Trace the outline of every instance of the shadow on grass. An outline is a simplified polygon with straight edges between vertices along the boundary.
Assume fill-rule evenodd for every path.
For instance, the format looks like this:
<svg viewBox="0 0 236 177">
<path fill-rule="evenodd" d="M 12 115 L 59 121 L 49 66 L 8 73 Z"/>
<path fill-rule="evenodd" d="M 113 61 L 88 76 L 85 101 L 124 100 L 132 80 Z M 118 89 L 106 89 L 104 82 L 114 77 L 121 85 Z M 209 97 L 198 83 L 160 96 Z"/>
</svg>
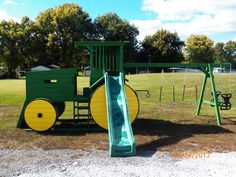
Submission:
<svg viewBox="0 0 236 177">
<path fill-rule="evenodd" d="M 217 125 L 206 125 L 189 123 L 187 124 L 182 124 L 174 123 L 170 121 L 153 119 L 144 119 L 140 118 L 135 120 L 135 121 L 132 125 L 134 134 L 137 135 L 155 136 L 155 135 L 168 137 L 167 138 L 167 142 L 165 138 L 164 141 L 161 139 L 157 142 L 156 146 L 163 146 L 166 144 L 174 144 L 174 143 L 186 138 L 189 137 L 193 136 L 195 134 L 211 134 L 230 133 L 234 133 Z M 90 133 L 94 134 L 95 133 L 107 133 L 107 130 L 104 129 L 95 124 L 89 126 L 75 126 L 67 124 L 59 124 L 61 125 L 56 125 L 53 130 L 46 131 L 41 134 L 56 135 L 74 136 L 81 135 Z"/>
<path fill-rule="evenodd" d="M 44 132 L 40 133 L 39 131 L 40 134 L 45 135 L 60 136 L 82 136 L 86 134 L 104 133 L 108 133 L 106 132 L 108 131 L 96 125 L 92 125 L 88 127 L 89 126 L 69 126 L 62 125 L 58 126 L 55 126 L 54 129 Z"/>
<path fill-rule="evenodd" d="M 194 123 L 183 124 L 179 123 L 174 123 L 170 121 L 163 120 L 145 119 L 137 119 L 132 126 L 135 137 L 137 142 L 141 142 L 137 146 L 137 156 L 152 156 L 156 152 L 158 148 L 176 144 L 181 141 L 187 138 L 193 137 L 195 135 L 204 135 L 211 134 L 214 136 L 218 134 L 235 133 L 222 127 L 215 125 L 206 125 Z M 94 138 L 99 139 L 107 134 L 107 130 L 102 129 L 95 125 L 91 127 L 73 127 L 73 125 L 63 125 L 57 126 L 52 130 L 41 134 L 53 136 L 79 136 L 83 137 L 85 135 L 89 134 L 93 135 L 89 137 L 93 142 Z M 95 137 L 96 133 L 101 133 L 99 136 Z"/>
<path fill-rule="evenodd" d="M 182 124 L 174 123 L 170 121 L 163 120 L 143 119 L 138 119 L 134 122 L 133 126 L 133 130 L 135 135 L 153 136 L 157 136 L 160 137 L 159 139 L 146 143 L 139 145 L 137 145 L 137 151 L 151 151 L 156 152 L 157 149 L 164 146 L 171 145 L 175 144 L 184 139 L 191 137 L 195 135 L 214 134 L 233 133 L 233 132 L 216 125 L 212 125 L 190 124 Z"/>
</svg>

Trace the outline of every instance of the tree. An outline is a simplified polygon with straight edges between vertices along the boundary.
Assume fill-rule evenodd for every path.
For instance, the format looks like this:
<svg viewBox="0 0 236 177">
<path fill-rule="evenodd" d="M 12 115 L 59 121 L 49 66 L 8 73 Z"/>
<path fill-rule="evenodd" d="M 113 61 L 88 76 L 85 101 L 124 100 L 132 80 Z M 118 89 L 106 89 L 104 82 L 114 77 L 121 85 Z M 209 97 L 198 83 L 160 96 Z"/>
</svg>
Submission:
<svg viewBox="0 0 236 177">
<path fill-rule="evenodd" d="M 210 39 L 205 35 L 192 35 L 186 40 L 184 50 L 184 55 L 187 62 L 198 63 L 209 63 L 213 62 L 213 41 Z"/>
<path fill-rule="evenodd" d="M 38 37 L 39 31 L 40 33 L 39 29 L 34 22 L 27 17 L 26 16 L 22 18 L 20 23 L 19 28 L 22 32 L 22 35 L 19 41 L 20 42 L 19 55 L 23 56 L 22 57 L 22 59 L 18 67 L 20 69 L 27 70 L 29 69 L 36 64 L 37 64 L 38 60 L 38 51 L 42 50 L 41 49 L 41 44 Z"/>
<path fill-rule="evenodd" d="M 214 57 L 213 57 L 215 62 L 221 63 L 225 62 L 226 58 L 225 45 L 223 42 L 220 42 L 216 43 L 213 49 L 214 51 Z"/>
<path fill-rule="evenodd" d="M 220 42 L 216 43 L 216 45 L 214 47 L 214 61 L 217 62 L 223 63 L 224 62 L 229 62 L 234 65 L 236 65 L 236 41 L 231 41 L 231 40 L 224 43 Z"/>
<path fill-rule="evenodd" d="M 23 58 L 20 54 L 21 47 L 21 40 L 23 36 L 23 33 L 21 29 L 20 28 L 20 24 L 16 22 L 12 21 L 6 22 L 8 21 L 1 21 L 0 24 L 0 59 L 3 61 L 0 61 L 0 63 L 2 63 L 8 67 L 8 72 L 10 77 L 13 78 L 16 76 L 16 69 L 19 65 Z"/>
<path fill-rule="evenodd" d="M 132 25 L 126 20 L 121 19 L 117 14 L 113 13 L 107 13 L 107 14 L 100 16 L 99 16 L 95 19 L 94 24 L 96 31 L 95 36 L 97 40 L 116 41 L 128 41 L 129 43 L 126 47 L 125 53 L 126 51 L 126 61 L 131 61 L 131 59 L 135 58 L 137 51 L 137 46 L 138 42 L 136 38 L 139 33 L 138 28 L 133 25 Z"/>
<path fill-rule="evenodd" d="M 228 41 L 225 43 L 225 48 L 224 46 L 225 52 L 226 62 L 230 62 L 236 64 L 236 41 L 230 41 L 232 40 Z"/>
<path fill-rule="evenodd" d="M 57 64 L 64 67 L 78 66 L 82 57 L 78 51 L 74 46 L 74 41 L 79 40 L 89 40 L 91 36 L 93 28 L 89 15 L 85 12 L 76 4 L 64 4 L 52 9 L 48 9 L 38 15 L 36 19 L 36 23 L 40 31 L 37 37 L 41 45 L 41 49 L 38 53 L 39 57 L 39 63 L 47 65 L 50 64 Z"/>
<path fill-rule="evenodd" d="M 173 62 L 181 62 L 183 59 L 182 53 L 181 51 L 184 44 L 184 42 L 180 40 L 177 33 L 172 33 L 166 30 L 162 29 L 158 30 L 155 34 L 148 36 L 145 37 L 142 43 L 143 51 L 142 49 L 143 56 L 146 56 L 146 62 L 166 62 L 164 63 Z"/>
</svg>

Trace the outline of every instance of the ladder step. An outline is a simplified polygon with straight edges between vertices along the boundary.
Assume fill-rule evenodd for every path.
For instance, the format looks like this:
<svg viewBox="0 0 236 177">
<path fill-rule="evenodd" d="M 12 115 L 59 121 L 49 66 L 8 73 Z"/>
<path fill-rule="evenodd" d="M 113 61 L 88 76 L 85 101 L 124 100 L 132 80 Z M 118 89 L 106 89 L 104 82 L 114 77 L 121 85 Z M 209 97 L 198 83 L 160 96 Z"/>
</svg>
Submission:
<svg viewBox="0 0 236 177">
<path fill-rule="evenodd" d="M 78 123 L 84 123 L 93 122 L 89 119 L 79 119 L 75 121 Z"/>
<path fill-rule="evenodd" d="M 89 106 L 74 106 L 74 108 L 81 109 L 89 109 Z"/>
<path fill-rule="evenodd" d="M 92 115 L 74 115 L 75 118 L 84 118 L 82 119 L 87 118 L 88 118 Z"/>
<path fill-rule="evenodd" d="M 85 117 L 92 116 L 90 114 L 78 114 L 78 117 Z"/>
<path fill-rule="evenodd" d="M 89 109 L 89 106 L 79 106 L 76 108 L 81 109 Z"/>
<path fill-rule="evenodd" d="M 84 96 L 80 95 L 78 97 L 78 101 L 76 102 L 81 103 L 86 103 L 87 102 L 88 103 L 90 99 L 88 96 Z"/>
</svg>

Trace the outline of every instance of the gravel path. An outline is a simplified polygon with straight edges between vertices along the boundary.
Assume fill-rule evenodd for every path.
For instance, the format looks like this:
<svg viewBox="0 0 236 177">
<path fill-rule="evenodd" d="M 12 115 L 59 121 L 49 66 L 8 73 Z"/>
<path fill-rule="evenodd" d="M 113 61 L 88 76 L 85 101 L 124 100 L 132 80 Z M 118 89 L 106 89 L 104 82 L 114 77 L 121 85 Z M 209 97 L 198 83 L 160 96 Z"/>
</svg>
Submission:
<svg viewBox="0 0 236 177">
<path fill-rule="evenodd" d="M 233 177 L 236 173 L 236 152 L 224 153 L 212 153 L 208 158 L 175 158 L 171 155 L 167 153 L 157 152 L 156 153 L 150 152 L 139 152 L 137 157 L 121 158 L 110 158 L 107 151 L 98 151 L 96 150 L 88 152 L 84 152 L 77 150 L 50 150 L 46 151 L 38 149 L 29 151 L 23 150 L 0 150 L 0 177 L 16 176 L 25 177 L 61 177 L 65 176 L 72 177 L 83 177 L 90 176 L 103 177 L 107 176 L 111 177 L 134 177 L 138 176 L 151 177 L 157 176 L 158 177 L 197 177 L 201 176 L 208 177 L 206 176 L 221 177 Z"/>
</svg>

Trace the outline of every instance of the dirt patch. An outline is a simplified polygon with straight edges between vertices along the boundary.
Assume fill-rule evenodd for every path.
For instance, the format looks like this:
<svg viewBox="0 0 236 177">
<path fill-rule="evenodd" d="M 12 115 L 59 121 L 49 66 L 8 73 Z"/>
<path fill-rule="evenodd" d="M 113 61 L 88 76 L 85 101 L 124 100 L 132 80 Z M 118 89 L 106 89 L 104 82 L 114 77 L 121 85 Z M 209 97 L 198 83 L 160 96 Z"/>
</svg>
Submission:
<svg viewBox="0 0 236 177">
<path fill-rule="evenodd" d="M 141 111 L 140 116 L 132 125 L 136 141 L 137 151 L 164 151 L 172 153 L 180 153 L 180 157 L 182 152 L 221 152 L 236 151 L 236 117 L 229 117 L 222 119 L 223 125 L 221 126 L 217 126 L 215 117 L 207 116 L 190 116 L 187 114 L 188 110 L 174 109 L 166 110 L 162 108 L 161 113 L 156 113 L 154 107 L 151 112 Z M 22 129 L 15 128 L 17 123 L 18 116 L 21 106 L 0 106 L 0 145 L 0 149 L 38 149 L 38 148 L 47 150 L 60 149 L 77 149 L 87 151 L 95 149 L 98 150 L 108 150 L 109 147 L 108 132 L 101 129 L 89 132 L 83 131 L 79 128 L 75 131 L 55 132 L 39 133 Z M 146 115 L 152 115 L 149 117 Z"/>
<path fill-rule="evenodd" d="M 137 151 L 165 151 L 173 153 L 192 152 L 221 152 L 236 151 L 236 127 L 234 123 L 230 122 L 226 125 L 221 126 L 214 125 L 214 118 L 210 124 L 203 123 L 207 117 L 200 117 L 192 123 L 175 123 L 170 121 L 147 119 L 137 119 L 133 125 L 133 129 L 136 141 Z M 1 131 L 0 138 L 0 149 L 32 149 L 39 148 L 47 150 L 52 149 L 78 149 L 86 151 L 89 151 L 93 149 L 100 150 L 108 150 L 109 145 L 108 142 L 108 135 L 106 131 L 99 131 L 87 133 L 85 132 L 67 132 L 42 134 L 31 131 L 13 128 L 9 128 Z"/>
<path fill-rule="evenodd" d="M 136 135 L 137 147 L 138 150 L 149 150 L 175 152 L 198 151 L 210 152 L 215 151 L 219 152 L 232 151 L 236 151 L 236 129 L 235 125 L 225 125 L 221 127 L 216 125 L 210 124 L 200 124 L 203 120 L 200 118 L 197 123 L 185 124 L 180 124 L 162 120 L 151 120 L 141 119 L 136 122 L 134 129 Z"/>
<path fill-rule="evenodd" d="M 11 115 L 15 113 L 18 112 L 16 113 L 20 112 L 18 111 L 20 108 L 20 106 L 19 105 L 13 105 L 9 106 L 0 106 L 0 119 L 3 118 L 1 119 L 10 118 L 13 116 Z"/>
</svg>

